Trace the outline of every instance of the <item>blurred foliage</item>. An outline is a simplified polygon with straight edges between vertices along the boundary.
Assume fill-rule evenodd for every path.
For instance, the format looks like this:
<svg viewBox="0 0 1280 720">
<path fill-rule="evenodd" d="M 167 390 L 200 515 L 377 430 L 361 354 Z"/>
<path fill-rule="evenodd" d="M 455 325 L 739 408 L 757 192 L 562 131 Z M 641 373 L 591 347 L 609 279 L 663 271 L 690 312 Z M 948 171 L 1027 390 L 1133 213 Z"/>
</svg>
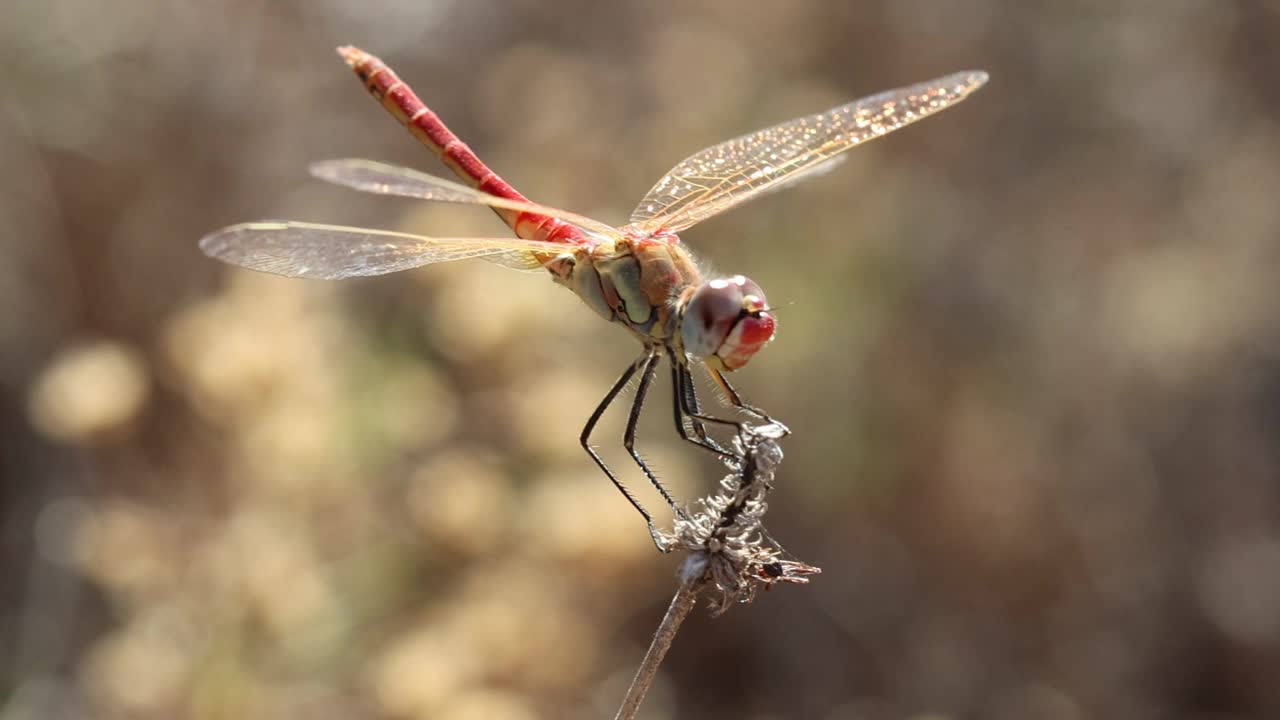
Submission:
<svg viewBox="0 0 1280 720">
<path fill-rule="evenodd" d="M 306 178 L 307 161 L 360 155 L 443 172 L 362 90 L 331 49 L 350 42 L 384 57 L 499 172 L 533 198 L 618 222 L 668 166 L 709 143 L 855 97 L 969 67 L 990 71 L 992 83 L 961 107 L 858 150 L 840 170 L 697 227 L 685 237 L 715 267 L 750 274 L 781 308 L 779 339 L 736 379 L 747 396 L 793 426 L 770 526 L 796 554 L 826 570 L 813 586 L 772 593 L 714 622 L 696 614 L 676 643 L 647 718 L 1259 718 L 1280 716 L 1280 133 L 1280 7 L 1276 3 L 1174 0 L 1163 3 L 689 2 L 286 2 L 172 3 L 15 0 L 0 19 L 0 158 L 0 645 L 0 718 L 584 718 L 610 715 L 673 588 L 673 558 L 656 556 L 641 523 L 575 444 L 582 421 L 636 348 L 545 279 L 475 262 L 341 284 L 289 281 L 230 270 L 199 255 L 195 240 L 220 225 L 271 216 L 448 234 L 501 232 L 486 211 L 356 195 Z M 707 491 L 717 467 L 675 439 L 660 386 L 640 443 L 683 499 Z M 621 418 L 610 415 L 598 443 L 638 489 L 644 484 L 620 448 Z"/>
</svg>

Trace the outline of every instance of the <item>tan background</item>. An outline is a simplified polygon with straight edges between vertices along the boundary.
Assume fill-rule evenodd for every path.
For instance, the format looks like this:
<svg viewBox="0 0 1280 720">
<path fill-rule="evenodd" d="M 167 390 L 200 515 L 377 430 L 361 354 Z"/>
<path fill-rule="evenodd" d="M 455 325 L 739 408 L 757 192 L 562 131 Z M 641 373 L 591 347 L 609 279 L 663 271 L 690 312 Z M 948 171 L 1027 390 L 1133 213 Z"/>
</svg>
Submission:
<svg viewBox="0 0 1280 720">
<path fill-rule="evenodd" d="M 958 108 L 858 150 L 840 170 L 697 227 L 684 238 L 718 269 L 752 275 L 781 309 L 779 339 L 736 378 L 746 395 L 792 425 L 769 525 L 794 553 L 826 570 L 812 587 L 773 592 L 717 621 L 694 614 L 646 707 L 648 718 L 1259 718 L 1280 716 L 1280 201 L 1280 7 L 1260 2 L 1050 3 L 632 2 L 168 3 L 18 0 L 0 18 L 0 637 L 0 718 L 595 718 L 610 715 L 671 590 L 675 558 L 655 555 L 641 524 L 575 445 L 581 422 L 636 348 L 546 279 L 475 262 L 344 284 L 292 282 L 224 268 L 197 253 L 200 234 L 232 222 L 276 216 L 450 234 L 502 231 L 487 211 L 357 195 L 307 178 L 307 161 L 358 155 L 442 171 L 363 91 L 331 49 L 350 42 L 386 58 L 495 169 L 533 198 L 618 222 L 667 167 L 708 143 L 872 92 L 971 67 L 991 72 L 991 84 Z M 684 499 L 708 490 L 719 471 L 671 432 L 664 372 L 640 443 Z M 599 443 L 639 488 L 610 416 Z"/>
</svg>

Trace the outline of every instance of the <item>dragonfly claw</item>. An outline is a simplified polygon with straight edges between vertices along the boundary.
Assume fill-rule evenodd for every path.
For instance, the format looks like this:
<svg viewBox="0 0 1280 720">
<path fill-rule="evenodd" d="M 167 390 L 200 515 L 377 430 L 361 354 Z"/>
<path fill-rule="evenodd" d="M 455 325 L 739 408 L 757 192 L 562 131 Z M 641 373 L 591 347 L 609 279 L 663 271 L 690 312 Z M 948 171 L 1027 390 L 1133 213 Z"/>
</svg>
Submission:
<svg viewBox="0 0 1280 720">
<path fill-rule="evenodd" d="M 777 440 L 790 434 L 790 429 L 782 423 L 766 415 L 762 418 L 767 422 L 761 425 L 750 426 L 750 434 L 760 436 Z"/>
<path fill-rule="evenodd" d="M 648 528 L 652 539 L 657 549 L 664 554 L 671 552 L 674 548 L 674 542 L 672 538 L 663 533 L 650 521 Z"/>
</svg>

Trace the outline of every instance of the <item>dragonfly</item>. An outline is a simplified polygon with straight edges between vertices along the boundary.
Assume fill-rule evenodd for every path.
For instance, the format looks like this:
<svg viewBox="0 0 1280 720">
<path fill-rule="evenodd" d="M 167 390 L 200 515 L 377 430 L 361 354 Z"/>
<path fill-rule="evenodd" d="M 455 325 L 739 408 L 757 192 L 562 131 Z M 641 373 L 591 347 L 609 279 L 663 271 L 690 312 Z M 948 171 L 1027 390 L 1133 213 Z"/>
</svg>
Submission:
<svg viewBox="0 0 1280 720">
<path fill-rule="evenodd" d="M 324 181 L 370 193 L 490 207 L 513 230 L 515 237 L 433 237 L 389 230 L 298 222 L 261 221 L 233 225 L 204 236 L 198 245 L 206 255 L 242 268 L 291 277 L 333 279 L 380 275 L 447 261 L 480 258 L 513 268 L 544 271 L 575 294 L 596 314 L 628 331 L 643 347 L 588 417 L 579 439 L 587 454 L 644 519 L 658 549 L 667 549 L 650 513 L 589 442 L 598 420 L 637 376 L 622 445 L 663 499 L 679 514 L 679 506 L 635 447 L 637 422 L 663 359 L 670 365 L 674 427 L 682 439 L 733 462 L 739 458 L 706 430 L 710 426 L 742 427 L 742 422 L 704 412 L 691 370 L 700 365 L 738 415 L 772 422 L 765 412 L 745 402 L 725 374 L 743 368 L 775 335 L 776 319 L 761 287 L 742 275 L 706 277 L 678 234 L 716 215 L 830 167 L 850 149 L 955 105 L 980 88 L 989 77 L 982 71 L 961 72 L 877 94 L 721 142 L 683 159 L 651 187 L 622 227 L 529 200 L 486 166 L 383 60 L 352 46 L 337 50 L 371 95 L 466 184 L 456 183 L 409 168 L 363 159 L 328 160 L 310 165 L 310 174 Z"/>
</svg>

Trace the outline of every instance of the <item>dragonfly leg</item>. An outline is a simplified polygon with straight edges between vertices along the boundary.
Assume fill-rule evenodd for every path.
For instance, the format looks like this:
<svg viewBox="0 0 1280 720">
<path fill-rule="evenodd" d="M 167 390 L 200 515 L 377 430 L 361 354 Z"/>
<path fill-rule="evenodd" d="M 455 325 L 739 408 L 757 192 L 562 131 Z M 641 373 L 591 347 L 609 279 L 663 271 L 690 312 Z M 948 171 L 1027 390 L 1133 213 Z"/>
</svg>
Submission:
<svg viewBox="0 0 1280 720">
<path fill-rule="evenodd" d="M 633 507 L 641 514 L 648 526 L 651 536 L 659 550 L 666 552 L 670 549 L 662 539 L 655 526 L 651 515 L 616 476 L 590 444 L 590 435 L 604 413 L 643 364 L 651 366 L 651 355 L 648 353 L 630 364 L 611 388 L 589 418 L 580 436 L 580 442 L 583 448 Z"/>
<path fill-rule="evenodd" d="M 695 413 L 701 413 L 701 406 L 697 394 L 696 385 L 687 365 L 682 365 L 679 370 L 682 383 L 682 390 L 688 407 L 692 408 Z M 690 418 L 690 425 L 699 439 L 712 442 L 707 435 L 704 423 L 696 418 Z"/>
<path fill-rule="evenodd" d="M 687 367 L 678 362 L 674 354 L 669 356 L 671 364 L 671 377 L 673 392 L 673 416 L 675 428 L 682 439 L 725 459 L 737 459 L 736 455 L 726 450 L 707 435 L 702 421 L 687 416 L 683 409 L 687 406 L 698 407 L 696 396 L 693 392 Z M 693 430 L 693 435 L 690 434 L 690 426 Z"/>
<path fill-rule="evenodd" d="M 634 448 L 636 431 L 642 408 L 648 391 L 656 374 L 662 356 L 655 350 L 651 350 L 643 362 L 639 381 L 629 415 L 623 438 L 624 447 L 667 503 L 683 517 L 683 512 L 646 462 Z"/>
<path fill-rule="evenodd" d="M 677 403 L 681 412 L 696 428 L 703 423 L 711 423 L 724 426 L 732 427 L 737 434 L 741 434 L 744 430 L 744 424 L 738 421 L 713 416 L 703 413 L 697 399 L 696 392 L 692 376 L 686 369 L 676 374 L 678 379 Z M 738 455 L 724 450 L 708 437 L 707 444 L 716 446 L 716 452 L 726 458 L 740 459 Z M 701 431 L 705 436 L 705 428 Z"/>
<path fill-rule="evenodd" d="M 773 419 L 762 410 L 744 402 L 737 391 L 720 371 L 711 368 L 707 368 L 708 373 L 724 393 L 730 404 L 739 409 L 755 417 L 768 423 L 776 423 Z"/>
</svg>

